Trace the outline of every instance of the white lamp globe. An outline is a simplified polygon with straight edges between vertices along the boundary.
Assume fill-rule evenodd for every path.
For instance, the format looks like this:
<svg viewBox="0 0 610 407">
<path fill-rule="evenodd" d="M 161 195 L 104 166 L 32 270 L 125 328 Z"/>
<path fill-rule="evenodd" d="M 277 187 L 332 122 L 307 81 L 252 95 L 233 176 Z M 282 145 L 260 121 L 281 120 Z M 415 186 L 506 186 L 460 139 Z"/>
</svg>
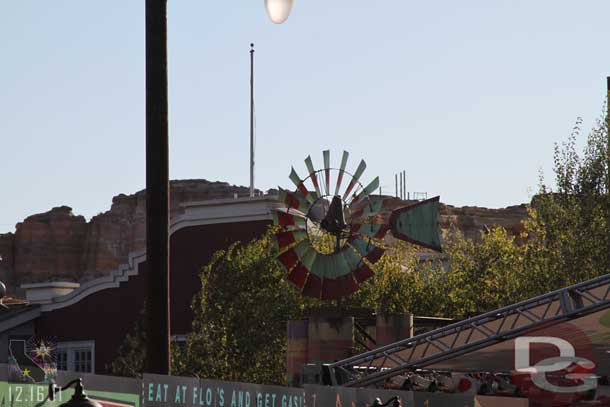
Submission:
<svg viewBox="0 0 610 407">
<path fill-rule="evenodd" d="M 265 0 L 265 7 L 268 15 L 272 22 L 276 24 L 280 24 L 286 21 L 290 13 L 294 3 L 294 0 Z"/>
</svg>

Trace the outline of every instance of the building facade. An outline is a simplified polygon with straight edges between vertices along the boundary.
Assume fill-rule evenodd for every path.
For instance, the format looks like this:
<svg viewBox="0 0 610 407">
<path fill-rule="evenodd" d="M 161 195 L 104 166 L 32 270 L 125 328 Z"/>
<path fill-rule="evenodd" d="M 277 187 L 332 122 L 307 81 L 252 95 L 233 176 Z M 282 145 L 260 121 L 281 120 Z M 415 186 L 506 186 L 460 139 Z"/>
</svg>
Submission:
<svg viewBox="0 0 610 407">
<path fill-rule="evenodd" d="M 146 252 L 130 253 L 129 262 L 106 276 L 81 285 L 63 286 L 58 290 L 57 283 L 37 284 L 32 287 L 25 287 L 29 303 L 11 306 L 7 309 L 0 310 L 0 363 L 6 363 L 10 354 L 9 345 L 11 339 L 31 337 L 45 338 L 57 344 L 57 362 L 60 369 L 91 373 L 107 373 L 124 339 L 143 315 L 147 280 Z M 172 220 L 170 235 L 170 252 L 171 334 L 176 338 L 182 338 L 190 332 L 193 315 L 191 308 L 192 299 L 201 287 L 199 272 L 217 250 L 223 249 L 235 242 L 247 242 L 262 235 L 272 222 L 271 210 L 278 205 L 273 195 L 250 198 L 224 199 L 184 204 L 184 214 Z"/>
</svg>

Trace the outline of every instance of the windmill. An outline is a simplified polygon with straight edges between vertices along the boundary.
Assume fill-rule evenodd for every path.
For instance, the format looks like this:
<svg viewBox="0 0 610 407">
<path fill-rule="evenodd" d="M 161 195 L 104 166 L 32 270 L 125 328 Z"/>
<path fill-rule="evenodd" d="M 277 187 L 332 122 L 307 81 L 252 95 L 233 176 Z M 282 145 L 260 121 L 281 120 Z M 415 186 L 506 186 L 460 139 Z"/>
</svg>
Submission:
<svg viewBox="0 0 610 407">
<path fill-rule="evenodd" d="M 293 167 L 289 177 L 296 189 L 289 191 L 279 188 L 279 199 L 284 205 L 273 212 L 274 224 L 278 227 L 275 237 L 278 250 L 277 259 L 287 271 L 287 279 L 302 291 L 303 295 L 326 300 L 342 298 L 356 292 L 362 283 L 373 276 L 372 266 L 384 255 L 384 250 L 378 242 L 389 232 L 396 238 L 440 252 L 441 248 L 438 221 L 439 196 L 393 210 L 389 216 L 381 214 L 384 200 L 372 195 L 379 187 L 379 178 L 375 177 L 366 186 L 360 181 L 367 165 L 362 159 L 353 173 L 347 170 L 349 152 L 343 151 L 339 168 L 332 168 L 330 162 L 330 151 L 323 152 L 323 168 L 316 170 L 309 155 L 304 161 L 309 175 L 302 179 Z"/>
</svg>

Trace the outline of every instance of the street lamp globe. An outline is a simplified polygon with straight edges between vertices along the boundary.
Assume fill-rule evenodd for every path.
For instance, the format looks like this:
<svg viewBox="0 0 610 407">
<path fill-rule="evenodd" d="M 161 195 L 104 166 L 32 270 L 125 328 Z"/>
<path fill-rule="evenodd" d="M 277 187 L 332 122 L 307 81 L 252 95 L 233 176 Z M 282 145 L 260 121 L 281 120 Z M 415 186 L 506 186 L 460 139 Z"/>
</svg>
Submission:
<svg viewBox="0 0 610 407">
<path fill-rule="evenodd" d="M 294 3 L 294 0 L 265 0 L 265 6 L 267 13 L 269 17 L 273 23 L 280 24 L 286 21 L 290 13 Z"/>
</svg>

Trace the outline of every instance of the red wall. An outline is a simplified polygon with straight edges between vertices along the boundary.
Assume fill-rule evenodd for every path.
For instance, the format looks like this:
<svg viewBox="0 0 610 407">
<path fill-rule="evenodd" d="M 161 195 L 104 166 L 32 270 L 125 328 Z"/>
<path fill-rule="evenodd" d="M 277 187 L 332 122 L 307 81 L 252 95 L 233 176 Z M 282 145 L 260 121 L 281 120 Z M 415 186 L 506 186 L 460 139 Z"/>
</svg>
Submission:
<svg viewBox="0 0 610 407">
<path fill-rule="evenodd" d="M 41 337 L 54 338 L 57 342 L 95 340 L 95 361 L 96 373 L 104 373 L 115 358 L 125 336 L 132 328 L 142 312 L 146 289 L 146 263 L 141 263 L 139 269 L 139 274 L 122 283 L 118 288 L 106 289 L 91 295 L 71 306 L 42 314 L 36 324 L 36 336 Z M 269 220 L 226 224 L 217 224 L 191 227 L 182 229 L 172 234 L 170 243 L 171 287 L 171 302 L 172 334 L 186 334 L 191 330 L 192 314 L 190 307 L 193 296 L 200 289 L 199 271 L 211 258 L 214 252 L 225 248 L 232 243 L 238 241 L 247 242 L 261 235 L 270 223 Z"/>
</svg>

